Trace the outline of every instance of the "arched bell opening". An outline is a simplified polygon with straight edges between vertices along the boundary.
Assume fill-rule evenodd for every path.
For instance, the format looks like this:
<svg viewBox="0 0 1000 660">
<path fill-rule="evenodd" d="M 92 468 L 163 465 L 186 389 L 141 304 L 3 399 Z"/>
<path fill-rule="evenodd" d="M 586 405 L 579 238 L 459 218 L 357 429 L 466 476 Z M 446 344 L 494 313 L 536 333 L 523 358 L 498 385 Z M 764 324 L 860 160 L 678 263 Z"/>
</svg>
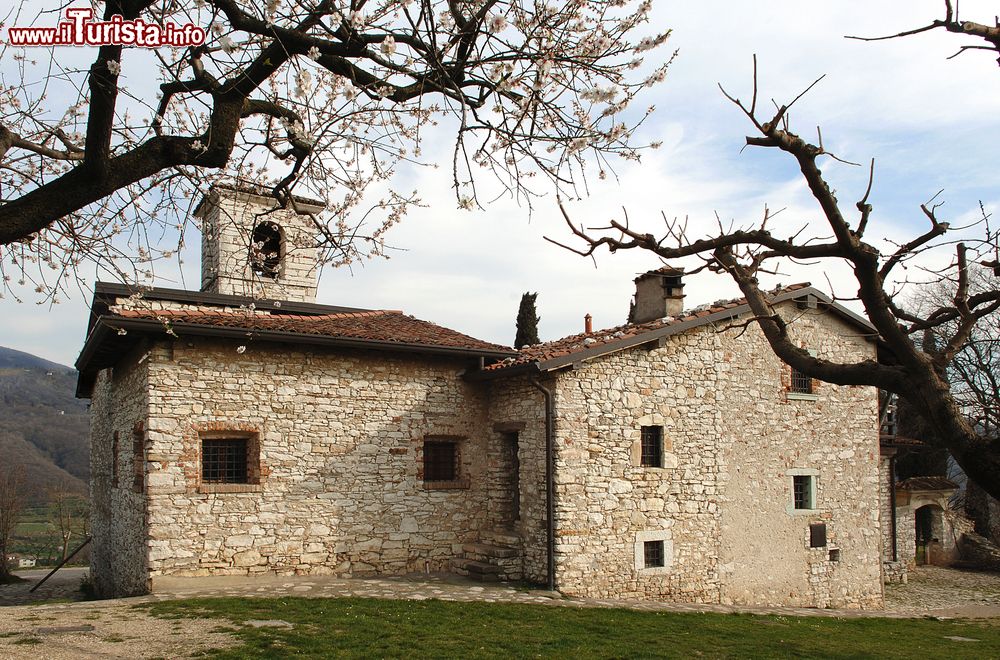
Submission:
<svg viewBox="0 0 1000 660">
<path fill-rule="evenodd" d="M 282 228 L 276 223 L 269 221 L 259 222 L 254 228 L 251 236 L 250 255 L 251 270 L 256 274 L 276 280 L 279 276 L 285 248 Z"/>
</svg>

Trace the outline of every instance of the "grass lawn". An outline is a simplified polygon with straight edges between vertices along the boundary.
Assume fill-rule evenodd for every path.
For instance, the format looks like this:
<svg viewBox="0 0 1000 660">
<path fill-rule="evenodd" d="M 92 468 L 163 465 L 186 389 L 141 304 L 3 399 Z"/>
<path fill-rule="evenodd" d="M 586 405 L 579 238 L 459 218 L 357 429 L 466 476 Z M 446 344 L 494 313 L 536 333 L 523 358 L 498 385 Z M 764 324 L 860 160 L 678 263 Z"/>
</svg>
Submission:
<svg viewBox="0 0 1000 660">
<path fill-rule="evenodd" d="M 331 657 L 503 658 L 511 657 L 608 658 L 637 657 L 772 658 L 993 658 L 1000 657 L 1000 627 L 995 622 L 941 621 L 926 619 L 842 619 L 724 614 L 656 613 L 617 609 L 576 608 L 539 605 L 406 601 L 353 598 L 333 599 L 285 598 L 281 599 L 229 598 L 185 600 L 138 606 L 159 617 L 220 618 L 243 645 L 209 654 L 220 658 Z M 294 628 L 251 628 L 245 621 L 278 619 L 292 623 Z M 952 640 L 948 637 L 962 637 L 979 641 Z"/>
</svg>

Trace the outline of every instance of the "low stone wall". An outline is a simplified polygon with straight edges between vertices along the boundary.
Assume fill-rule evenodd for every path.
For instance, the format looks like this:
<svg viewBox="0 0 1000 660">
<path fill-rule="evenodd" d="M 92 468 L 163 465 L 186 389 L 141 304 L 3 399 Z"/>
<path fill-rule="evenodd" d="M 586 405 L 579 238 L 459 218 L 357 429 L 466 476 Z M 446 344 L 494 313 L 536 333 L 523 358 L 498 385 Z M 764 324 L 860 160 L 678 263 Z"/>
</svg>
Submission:
<svg viewBox="0 0 1000 660">
<path fill-rule="evenodd" d="M 883 564 L 883 579 L 886 584 L 893 583 L 900 583 L 904 584 L 908 582 L 908 571 L 909 569 L 908 562 L 902 561 L 885 561 Z"/>
</svg>

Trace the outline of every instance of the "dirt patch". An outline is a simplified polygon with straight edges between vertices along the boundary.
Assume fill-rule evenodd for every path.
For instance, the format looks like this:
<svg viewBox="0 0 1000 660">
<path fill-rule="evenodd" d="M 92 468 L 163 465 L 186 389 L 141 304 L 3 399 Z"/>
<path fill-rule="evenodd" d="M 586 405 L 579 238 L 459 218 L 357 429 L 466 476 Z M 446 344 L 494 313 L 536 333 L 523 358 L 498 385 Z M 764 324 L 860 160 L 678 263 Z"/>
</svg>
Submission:
<svg viewBox="0 0 1000 660">
<path fill-rule="evenodd" d="M 84 597 L 80 590 L 81 581 L 87 573 L 87 569 L 76 567 L 69 567 L 59 571 L 33 592 L 29 591 L 49 573 L 48 569 L 21 571 L 17 573 L 19 581 L 11 584 L 0 584 L 0 608 L 12 605 L 23 605 L 37 602 L 42 603 L 57 600 L 80 600 Z"/>
<path fill-rule="evenodd" d="M 214 620 L 156 618 L 132 608 L 132 603 L 118 600 L 51 605 L 14 606 L 0 609 L 0 657 L 31 660 L 94 658 L 176 658 L 215 648 L 225 648 L 236 644 L 236 639 L 222 630 L 224 621 Z"/>
</svg>

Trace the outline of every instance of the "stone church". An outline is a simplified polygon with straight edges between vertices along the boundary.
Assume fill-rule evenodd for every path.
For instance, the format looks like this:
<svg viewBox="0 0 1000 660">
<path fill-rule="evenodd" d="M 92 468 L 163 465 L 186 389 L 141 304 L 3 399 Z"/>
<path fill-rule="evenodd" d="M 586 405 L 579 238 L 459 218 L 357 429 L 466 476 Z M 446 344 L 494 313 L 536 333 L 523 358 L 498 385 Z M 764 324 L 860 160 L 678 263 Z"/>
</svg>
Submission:
<svg viewBox="0 0 1000 660">
<path fill-rule="evenodd" d="M 197 208 L 203 235 L 202 288 L 197 291 L 96 284 L 77 394 L 92 400 L 92 578 L 102 594 L 123 595 L 155 591 L 161 576 L 286 574 L 387 575 L 449 570 L 473 577 L 545 583 L 567 595 L 703 603 L 879 608 L 883 596 L 878 395 L 872 388 L 835 386 L 806 378 L 777 360 L 740 300 L 684 310 L 682 271 L 664 268 L 637 277 L 632 319 L 620 327 L 583 333 L 515 351 L 394 311 L 316 305 L 317 267 L 308 218 L 272 206 L 274 201 L 246 190 L 217 187 Z M 854 361 L 877 357 L 868 322 L 804 284 L 774 292 L 773 305 L 791 324 L 796 342 L 826 359 Z"/>
</svg>

